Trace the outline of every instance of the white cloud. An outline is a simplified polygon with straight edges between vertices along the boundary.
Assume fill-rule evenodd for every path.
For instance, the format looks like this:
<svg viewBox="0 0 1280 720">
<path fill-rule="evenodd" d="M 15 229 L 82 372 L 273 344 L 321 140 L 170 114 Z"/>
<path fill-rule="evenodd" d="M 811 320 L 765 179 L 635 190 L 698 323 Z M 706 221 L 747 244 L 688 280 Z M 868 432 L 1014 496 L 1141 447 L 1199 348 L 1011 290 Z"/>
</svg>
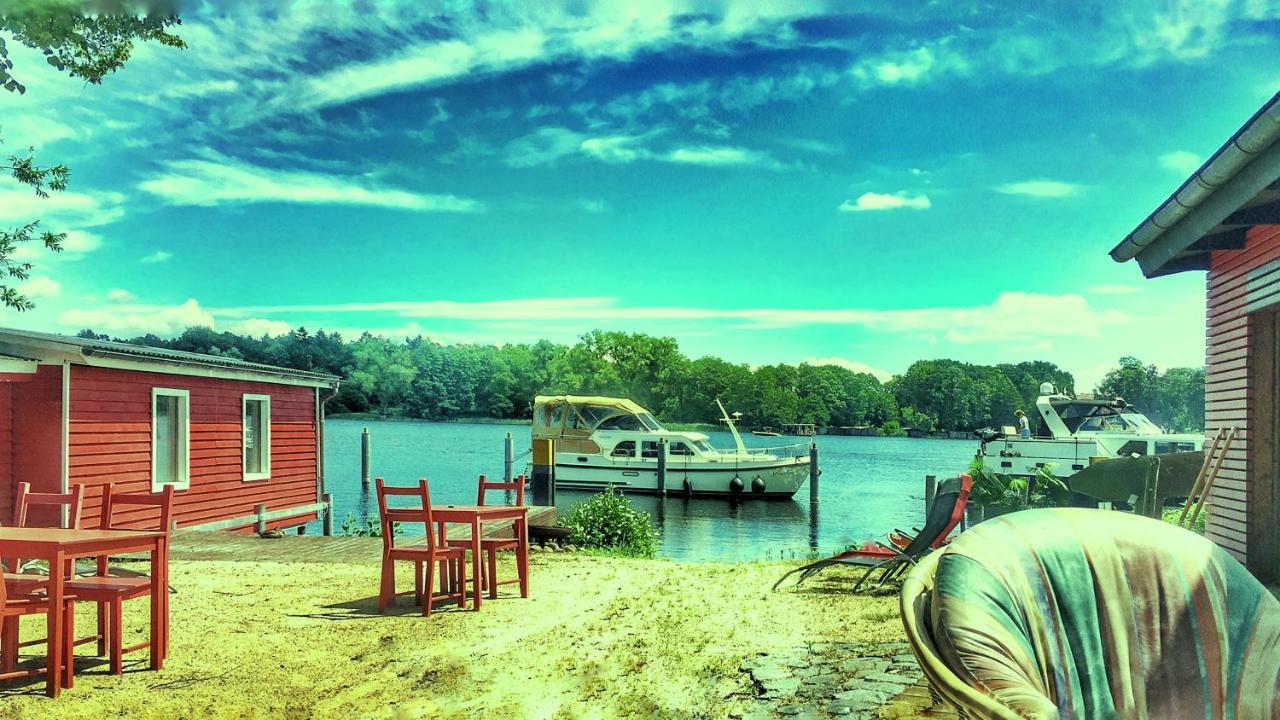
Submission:
<svg viewBox="0 0 1280 720">
<path fill-rule="evenodd" d="M 858 197 L 856 201 L 850 200 L 843 201 L 837 209 L 841 212 L 857 212 L 890 210 L 903 208 L 914 209 L 927 209 L 931 207 L 931 203 L 927 195 L 907 193 L 905 190 L 891 194 L 868 192 Z"/>
<path fill-rule="evenodd" d="M 289 333 L 293 327 L 288 322 L 256 318 L 250 318 L 225 324 L 220 328 L 234 333 L 251 337 L 260 337 L 264 335 L 275 337 Z"/>
<path fill-rule="evenodd" d="M 112 288 L 107 291 L 106 296 L 108 301 L 116 303 L 134 303 L 137 299 L 135 295 L 127 290 L 119 288 Z"/>
<path fill-rule="evenodd" d="M 150 254 L 142 257 L 139 262 L 146 264 L 152 264 L 165 262 L 169 260 L 173 257 L 173 253 L 163 250 L 158 250 Z"/>
<path fill-rule="evenodd" d="M 765 153 L 737 147 L 698 146 L 700 147 L 683 147 L 672 150 L 662 158 L 668 162 L 718 167 L 729 166 L 768 165 L 777 166 L 776 161 Z"/>
<path fill-rule="evenodd" d="M 504 153 L 506 163 L 514 167 L 530 167 L 540 165 L 550 165 L 565 157 L 577 155 L 612 164 L 625 164 L 643 160 L 714 167 L 745 166 L 752 165 L 779 168 L 779 162 L 766 153 L 739 147 L 702 145 L 677 147 L 659 151 L 648 146 L 665 131 L 661 128 L 635 135 L 621 134 L 592 136 L 562 127 L 544 127 L 508 143 Z"/>
<path fill-rule="evenodd" d="M 1198 169 L 1201 163 L 1200 156 L 1189 151 L 1181 150 L 1176 150 L 1160 155 L 1158 159 L 1161 166 L 1180 174 L 1188 175 Z"/>
<path fill-rule="evenodd" d="M 48 250 L 38 238 L 16 246 L 10 256 L 14 261 L 37 263 L 64 261 L 75 261 L 83 259 L 86 254 L 94 251 L 101 247 L 101 237 L 91 232 L 76 230 L 66 231 L 66 236 L 62 244 L 62 252 L 56 253 Z"/>
<path fill-rule="evenodd" d="M 0 224 L 23 224 L 36 220 L 41 220 L 40 229 L 57 232 L 106 224 L 117 220 L 124 216 L 124 195 L 116 192 L 95 193 L 53 192 L 46 198 L 37 197 L 29 188 L 19 187 L 14 183 L 9 187 L 0 189 Z"/>
<path fill-rule="evenodd" d="M 999 185 L 994 189 L 998 192 L 1004 194 L 1025 196 L 1039 198 L 1059 198 L 1071 196 L 1080 191 L 1081 186 L 1065 182 L 1043 179 L 1036 179 Z"/>
<path fill-rule="evenodd" d="M 827 357 L 823 358 L 811 358 L 804 360 L 806 364 L 817 366 L 827 365 L 841 367 L 857 373 L 864 373 L 872 375 L 882 382 L 889 380 L 893 374 L 887 371 L 861 362 L 841 357 Z"/>
<path fill-rule="evenodd" d="M 474 212 L 483 209 L 478 201 L 445 194 L 421 194 L 399 189 L 379 187 L 347 177 L 300 171 L 274 170 L 223 158 L 219 161 L 203 160 L 182 160 L 163 163 L 165 170 L 140 183 L 138 187 L 174 205 L 215 206 L 222 204 L 273 202 L 317 204 L 367 205 L 427 212 Z"/>
<path fill-rule="evenodd" d="M 46 276 L 31 276 L 30 278 L 19 283 L 17 287 L 18 292 L 31 300 L 57 297 L 61 292 L 61 284 Z"/>
<path fill-rule="evenodd" d="M 152 333 L 161 336 L 174 336 L 191 326 L 214 327 L 214 318 L 210 313 L 201 308 L 196 300 L 190 299 L 178 306 L 154 306 L 136 305 L 116 307 L 108 309 L 73 309 L 62 312 L 58 319 L 59 324 L 70 327 L 92 329 L 96 331 L 125 336 Z"/>
</svg>

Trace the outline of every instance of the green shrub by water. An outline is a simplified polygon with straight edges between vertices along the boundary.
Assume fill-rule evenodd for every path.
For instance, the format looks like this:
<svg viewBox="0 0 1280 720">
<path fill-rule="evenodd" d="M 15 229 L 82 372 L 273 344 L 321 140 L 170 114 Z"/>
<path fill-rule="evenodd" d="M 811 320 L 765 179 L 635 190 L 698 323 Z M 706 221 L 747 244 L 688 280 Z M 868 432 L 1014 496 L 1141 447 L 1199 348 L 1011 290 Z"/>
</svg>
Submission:
<svg viewBox="0 0 1280 720">
<path fill-rule="evenodd" d="M 567 516 L 560 524 L 571 531 L 569 543 L 583 547 L 613 551 L 626 556 L 651 558 L 656 555 L 658 543 L 657 531 L 648 515 L 633 508 L 625 497 L 611 487 L 606 491 L 596 495 L 572 508 Z"/>
<path fill-rule="evenodd" d="M 1182 512 L 1183 508 L 1179 506 L 1177 507 L 1166 507 L 1162 509 L 1162 519 L 1166 522 L 1177 525 Z M 1202 511 L 1195 521 L 1189 529 L 1203 536 L 1206 531 L 1205 527 L 1207 512 Z"/>
</svg>

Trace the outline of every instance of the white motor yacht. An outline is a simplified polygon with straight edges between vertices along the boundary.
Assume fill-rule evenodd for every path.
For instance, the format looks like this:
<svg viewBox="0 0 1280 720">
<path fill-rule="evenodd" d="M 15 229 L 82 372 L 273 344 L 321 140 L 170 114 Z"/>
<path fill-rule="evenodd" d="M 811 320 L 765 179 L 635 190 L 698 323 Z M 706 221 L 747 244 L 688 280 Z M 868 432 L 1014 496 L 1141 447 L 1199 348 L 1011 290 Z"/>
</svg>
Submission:
<svg viewBox="0 0 1280 720">
<path fill-rule="evenodd" d="M 555 474 L 557 488 L 597 491 L 612 486 L 626 493 L 659 493 L 695 496 L 783 499 L 792 497 L 810 475 L 810 454 L 806 444 L 775 448 L 746 448 L 730 416 L 720 408 L 737 447 L 733 450 L 716 449 L 704 433 L 665 430 L 649 411 L 625 398 L 563 396 L 536 396 L 533 415 L 532 438 L 555 440 Z M 666 446 L 666 486 L 659 488 L 657 478 L 658 454 Z"/>
</svg>

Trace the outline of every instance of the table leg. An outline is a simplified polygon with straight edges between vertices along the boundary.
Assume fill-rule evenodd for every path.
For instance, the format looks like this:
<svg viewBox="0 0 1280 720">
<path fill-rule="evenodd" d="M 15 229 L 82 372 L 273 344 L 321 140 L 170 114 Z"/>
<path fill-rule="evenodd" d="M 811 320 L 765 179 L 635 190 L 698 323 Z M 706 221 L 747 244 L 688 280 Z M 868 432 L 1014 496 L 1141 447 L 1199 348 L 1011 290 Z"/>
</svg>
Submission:
<svg viewBox="0 0 1280 720">
<path fill-rule="evenodd" d="M 165 616 L 165 604 L 168 586 L 165 557 L 165 543 L 161 540 L 157 540 L 156 545 L 152 548 L 150 562 L 151 587 L 150 620 L 150 636 L 149 641 L 150 667 L 153 671 L 163 669 L 163 655 Z"/>
<path fill-rule="evenodd" d="M 64 575 L 64 553 L 58 550 L 49 559 L 49 583 L 48 592 L 49 606 L 47 618 L 47 692 L 50 697 L 58 697 L 61 688 L 64 653 L 63 643 L 64 639 L 63 617 L 64 607 L 63 593 Z"/>
<path fill-rule="evenodd" d="M 480 537 L 481 525 L 478 517 L 473 517 L 471 521 L 472 556 L 472 578 L 474 593 L 475 610 L 480 611 L 482 599 L 481 566 L 482 558 Z"/>
<path fill-rule="evenodd" d="M 520 586 L 521 598 L 527 598 L 529 590 L 528 575 L 528 555 L 529 549 L 527 527 L 527 515 L 519 518 L 516 523 L 517 536 L 518 540 L 517 552 L 518 574 Z"/>
</svg>

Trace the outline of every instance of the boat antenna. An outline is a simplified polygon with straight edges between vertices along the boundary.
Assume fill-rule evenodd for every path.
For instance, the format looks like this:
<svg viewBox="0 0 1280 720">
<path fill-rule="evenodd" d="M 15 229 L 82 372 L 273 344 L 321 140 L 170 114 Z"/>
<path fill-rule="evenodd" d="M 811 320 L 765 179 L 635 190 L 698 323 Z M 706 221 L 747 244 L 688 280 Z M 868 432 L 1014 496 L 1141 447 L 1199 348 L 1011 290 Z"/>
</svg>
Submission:
<svg viewBox="0 0 1280 720">
<path fill-rule="evenodd" d="M 735 441 L 736 447 L 739 454 L 746 454 L 746 448 L 732 419 L 719 399 L 717 397 L 716 402 L 720 409 L 727 425 Z"/>
</svg>

